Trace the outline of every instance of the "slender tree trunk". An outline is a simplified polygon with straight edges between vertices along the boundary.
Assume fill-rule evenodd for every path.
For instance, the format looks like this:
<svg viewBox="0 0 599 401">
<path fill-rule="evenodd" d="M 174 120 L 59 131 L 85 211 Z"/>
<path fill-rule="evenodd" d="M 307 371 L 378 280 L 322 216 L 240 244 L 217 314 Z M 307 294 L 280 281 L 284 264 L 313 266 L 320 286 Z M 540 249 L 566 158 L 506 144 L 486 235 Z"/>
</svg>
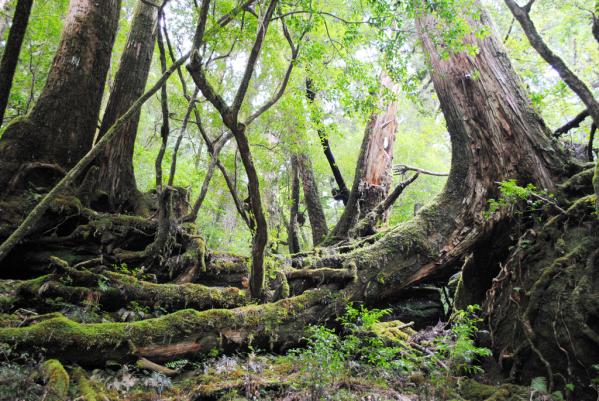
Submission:
<svg viewBox="0 0 599 401">
<path fill-rule="evenodd" d="M 313 245 L 315 246 L 324 240 L 328 233 L 328 229 L 324 212 L 320 199 L 320 195 L 317 183 L 315 179 L 311 161 L 306 154 L 295 155 L 304 193 L 304 199 L 308 212 L 312 233 Z"/>
<path fill-rule="evenodd" d="M 300 252 L 300 245 L 297 231 L 298 225 L 298 220 L 300 196 L 300 183 L 298 162 L 296 155 L 291 155 L 291 193 L 290 214 L 288 228 L 288 245 L 290 254 L 294 254 Z"/>
<path fill-rule="evenodd" d="M 18 63 L 21 48 L 25 35 L 33 2 L 33 0 L 19 0 L 17 4 L 6 44 L 0 65 L 0 125 L 2 124 L 5 112 L 8 104 L 9 96 L 15 71 Z M 0 38 L 3 36 L 0 33 Z"/>
<path fill-rule="evenodd" d="M 146 85 L 155 46 L 158 14 L 158 8 L 142 1 L 138 1 L 126 45 L 122 55 L 114 83 L 102 121 L 98 137 L 102 137 L 120 116 L 125 113 L 138 97 L 142 95 Z M 99 168 L 98 189 L 107 193 L 111 211 L 137 211 L 139 193 L 137 189 L 133 166 L 133 157 L 135 141 L 139 123 L 140 113 L 136 113 L 128 122 L 117 135 L 114 141 L 107 146 L 97 162 Z"/>
<path fill-rule="evenodd" d="M 337 164 L 334 156 L 332 152 L 327 134 L 322 127 L 318 127 L 317 131 L 325 156 L 326 157 L 338 187 L 338 188 L 333 191 L 334 200 L 341 200 L 344 205 L 347 204 L 349 197 L 349 192 L 341 172 Z M 310 78 L 306 78 L 306 97 L 311 105 L 314 103 L 316 96 L 316 91 L 313 86 L 313 82 Z M 313 110 L 312 115 L 312 119 L 315 124 L 319 125 L 322 123 Z"/>
<path fill-rule="evenodd" d="M 10 124 L 0 140 L 0 188 L 5 188 L 6 184 L 21 166 L 30 162 L 39 161 L 58 165 L 66 169 L 72 168 L 91 148 L 96 129 L 104 87 L 117 28 L 121 0 L 96 1 L 92 0 L 71 0 L 68 14 L 65 21 L 60 43 L 47 78 L 46 84 L 35 106 L 29 115 Z"/>
<path fill-rule="evenodd" d="M 386 198 L 392 187 L 392 169 L 393 147 L 395 142 L 397 127 L 397 102 L 392 102 L 386 106 L 382 103 L 378 106 L 386 111 L 372 113 L 365 132 L 350 194 L 346 207 L 340 219 L 332 233 L 332 238 L 345 238 L 356 223 L 367 215 L 381 202 Z M 397 90 L 389 77 L 383 74 L 381 78 L 382 85 L 393 91 Z M 386 211 L 381 219 L 386 219 Z"/>
<path fill-rule="evenodd" d="M 582 101 L 586 106 L 596 125 L 599 126 L 599 104 L 586 84 L 575 75 L 560 57 L 553 52 L 546 44 L 539 33 L 530 17 L 530 8 L 533 3 L 529 3 L 527 6 L 521 7 L 513 0 L 505 0 L 506 4 L 512 13 L 515 19 L 519 22 L 531 45 L 539 54 L 543 59 L 553 67 L 568 86 Z"/>
</svg>

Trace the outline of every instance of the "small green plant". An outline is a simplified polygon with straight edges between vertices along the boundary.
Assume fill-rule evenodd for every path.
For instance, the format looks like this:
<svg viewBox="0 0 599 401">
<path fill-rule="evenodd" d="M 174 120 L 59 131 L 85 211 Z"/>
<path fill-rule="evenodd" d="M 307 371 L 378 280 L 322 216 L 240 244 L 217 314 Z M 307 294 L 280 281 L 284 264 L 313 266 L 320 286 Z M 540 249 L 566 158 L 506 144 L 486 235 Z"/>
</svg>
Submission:
<svg viewBox="0 0 599 401">
<path fill-rule="evenodd" d="M 459 375 L 472 375 L 482 373 L 482 369 L 474 363 L 480 357 L 487 357 L 493 355 L 489 349 L 481 347 L 477 347 L 473 338 L 482 319 L 478 316 L 481 308 L 477 305 L 469 305 L 466 310 L 461 310 L 456 312 L 453 317 L 453 324 L 451 328 L 451 335 L 453 338 L 442 337 L 437 339 L 437 343 L 444 346 L 438 345 L 437 349 L 446 355 L 449 368 L 452 374 Z M 446 345 L 449 342 L 450 346 Z"/>
<path fill-rule="evenodd" d="M 484 215 L 486 219 L 490 218 L 497 212 L 502 209 L 507 209 L 513 212 L 518 204 L 525 202 L 527 209 L 532 211 L 537 210 L 545 206 L 551 206 L 564 214 L 565 212 L 557 203 L 554 196 L 546 191 L 540 190 L 533 184 L 528 184 L 524 187 L 518 185 L 517 181 L 512 179 L 498 183 L 499 187 L 500 195 L 498 199 L 490 199 L 488 202 L 488 208 Z"/>
<path fill-rule="evenodd" d="M 127 275 L 129 275 L 141 280 L 146 279 L 149 277 L 145 271 L 143 267 L 133 268 L 129 267 L 125 262 L 120 264 L 113 264 L 112 267 L 115 272 Z"/>
<path fill-rule="evenodd" d="M 310 326 L 307 331 L 309 336 L 306 340 L 308 346 L 304 349 L 292 350 L 289 355 L 300 367 L 300 386 L 309 390 L 310 400 L 316 401 L 321 399 L 324 395 L 327 386 L 343 375 L 346 364 L 347 356 L 343 351 L 340 338 L 334 331 L 323 326 Z"/>
<path fill-rule="evenodd" d="M 165 367 L 169 368 L 170 369 L 179 370 L 185 367 L 190 364 L 190 361 L 186 359 L 179 359 L 177 360 L 176 360 L 165 363 Z"/>
</svg>

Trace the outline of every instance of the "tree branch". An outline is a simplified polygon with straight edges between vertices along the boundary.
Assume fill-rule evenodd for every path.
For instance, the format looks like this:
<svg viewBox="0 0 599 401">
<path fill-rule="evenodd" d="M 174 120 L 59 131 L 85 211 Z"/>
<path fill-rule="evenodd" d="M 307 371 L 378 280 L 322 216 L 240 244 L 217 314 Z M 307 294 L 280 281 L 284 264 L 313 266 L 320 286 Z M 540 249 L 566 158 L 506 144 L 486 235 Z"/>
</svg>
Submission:
<svg viewBox="0 0 599 401">
<path fill-rule="evenodd" d="M 299 43 L 296 47 L 284 21 L 284 19 L 281 19 L 284 35 L 288 42 L 291 50 L 291 59 L 282 82 L 279 87 L 279 89 L 274 96 L 255 112 L 244 122 L 246 126 L 252 123 L 257 118 L 272 107 L 284 94 L 296 61 L 299 54 Z M 300 39 L 305 35 L 305 31 Z"/>
<path fill-rule="evenodd" d="M 578 128 L 580 125 L 590 114 L 588 110 L 583 110 L 585 111 L 580 112 L 576 117 L 561 127 L 555 130 L 553 134 L 555 137 L 559 137 L 564 134 L 575 128 Z"/>
<path fill-rule="evenodd" d="M 393 172 L 396 174 L 404 174 L 408 171 L 413 171 L 422 174 L 434 176 L 446 176 L 450 175 L 448 173 L 444 173 L 434 172 L 422 169 L 415 167 L 408 166 L 408 165 L 399 164 L 394 166 L 393 167 Z"/>
<path fill-rule="evenodd" d="M 262 46 L 271 18 L 277 4 L 277 0 L 270 0 L 268 7 L 261 21 L 255 41 L 249 56 L 245 71 L 232 105 L 231 108 L 232 112 L 235 116 L 238 115 L 240 109 L 247 92 L 251 78 L 253 74 Z"/>
</svg>

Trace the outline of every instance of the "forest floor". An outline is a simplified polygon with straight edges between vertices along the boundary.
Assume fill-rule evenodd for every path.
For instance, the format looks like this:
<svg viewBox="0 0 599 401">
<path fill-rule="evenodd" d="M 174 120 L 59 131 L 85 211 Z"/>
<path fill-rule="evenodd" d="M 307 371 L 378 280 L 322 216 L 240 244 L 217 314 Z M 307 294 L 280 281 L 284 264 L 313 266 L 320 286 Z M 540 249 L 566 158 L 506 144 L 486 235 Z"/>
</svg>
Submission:
<svg viewBox="0 0 599 401">
<path fill-rule="evenodd" d="M 275 354 L 268 350 L 250 348 L 233 354 L 225 354 L 215 349 L 202 361 L 181 359 L 159 365 L 142 358 L 135 363 L 125 364 L 108 361 L 102 369 L 83 368 L 43 357 L 41 352 L 20 352 L 0 343 L 0 401 L 63 400 L 99 401 L 106 400 L 194 400 L 236 401 L 249 400 L 359 400 L 376 401 L 391 400 L 412 401 L 437 400 L 474 401 L 561 400 L 561 394 L 548 395 L 542 377 L 529 388 L 503 383 L 489 350 L 481 346 L 488 334 L 479 328 L 478 309 L 474 307 L 453 316 L 451 321 L 430 326 L 417 331 L 412 328 L 414 324 L 393 320 L 384 321 L 391 311 L 349 307 L 347 312 L 336 321 L 335 327 L 308 326 L 304 344 L 298 348 Z M 61 310 L 72 319 L 83 321 L 103 319 L 90 306 L 78 306 L 64 302 Z M 36 318 L 32 311 L 21 310 L 23 321 L 16 321 L 17 314 L 0 316 L 3 325 L 18 326 L 27 325 Z M 119 312 L 122 319 L 136 320 L 150 317 L 154 313 L 142 308 L 132 311 L 124 309 Z M 9 287 L 4 281 L 2 291 L 6 297 Z"/>
</svg>

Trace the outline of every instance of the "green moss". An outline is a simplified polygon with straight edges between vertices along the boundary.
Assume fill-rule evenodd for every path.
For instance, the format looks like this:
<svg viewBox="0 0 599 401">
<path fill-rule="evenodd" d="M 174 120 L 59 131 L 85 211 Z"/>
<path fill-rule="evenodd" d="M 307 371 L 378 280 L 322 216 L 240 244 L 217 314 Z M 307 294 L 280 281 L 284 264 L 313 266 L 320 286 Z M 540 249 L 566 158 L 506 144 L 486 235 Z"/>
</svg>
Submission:
<svg viewBox="0 0 599 401">
<path fill-rule="evenodd" d="M 81 324 L 60 316 L 26 327 L 0 329 L 0 341 L 23 348 L 44 347 L 51 353 L 64 355 L 67 359 L 80 361 L 87 360 L 95 361 L 111 359 L 120 360 L 127 359 L 141 347 L 158 344 L 171 344 L 184 341 L 206 341 L 199 353 L 206 353 L 219 344 L 214 344 L 212 340 L 223 335 L 231 341 L 241 344 L 251 340 L 250 336 L 260 336 L 264 338 L 276 337 L 277 332 L 285 333 L 289 328 L 281 323 L 302 326 L 301 321 L 296 323 L 295 318 L 298 314 L 306 312 L 309 307 L 326 301 L 328 292 L 324 290 L 307 291 L 300 296 L 262 305 L 253 305 L 232 309 L 214 309 L 201 312 L 190 309 L 181 310 L 163 317 L 130 323 L 103 323 Z"/>
<path fill-rule="evenodd" d="M 44 362 L 42 369 L 46 386 L 47 395 L 46 400 L 49 401 L 63 401 L 67 399 L 69 387 L 69 376 L 60 361 L 55 359 L 51 359 Z"/>
<path fill-rule="evenodd" d="M 389 342 L 394 343 L 398 343 L 402 344 L 406 341 L 413 335 L 416 333 L 413 329 L 404 323 L 398 320 L 383 322 L 379 322 L 374 324 L 371 329 L 374 334 Z"/>
<path fill-rule="evenodd" d="M 459 384 L 459 392 L 462 397 L 469 401 L 523 401 L 528 400 L 528 389 L 524 387 L 511 384 L 504 384 L 500 386 L 494 386 L 482 384 L 470 379 L 464 379 Z"/>
<path fill-rule="evenodd" d="M 92 384 L 87 377 L 86 373 L 80 368 L 75 368 L 71 375 L 73 379 L 76 383 L 76 398 L 82 401 L 96 401 L 100 399 L 97 392 L 94 388 Z"/>
</svg>

